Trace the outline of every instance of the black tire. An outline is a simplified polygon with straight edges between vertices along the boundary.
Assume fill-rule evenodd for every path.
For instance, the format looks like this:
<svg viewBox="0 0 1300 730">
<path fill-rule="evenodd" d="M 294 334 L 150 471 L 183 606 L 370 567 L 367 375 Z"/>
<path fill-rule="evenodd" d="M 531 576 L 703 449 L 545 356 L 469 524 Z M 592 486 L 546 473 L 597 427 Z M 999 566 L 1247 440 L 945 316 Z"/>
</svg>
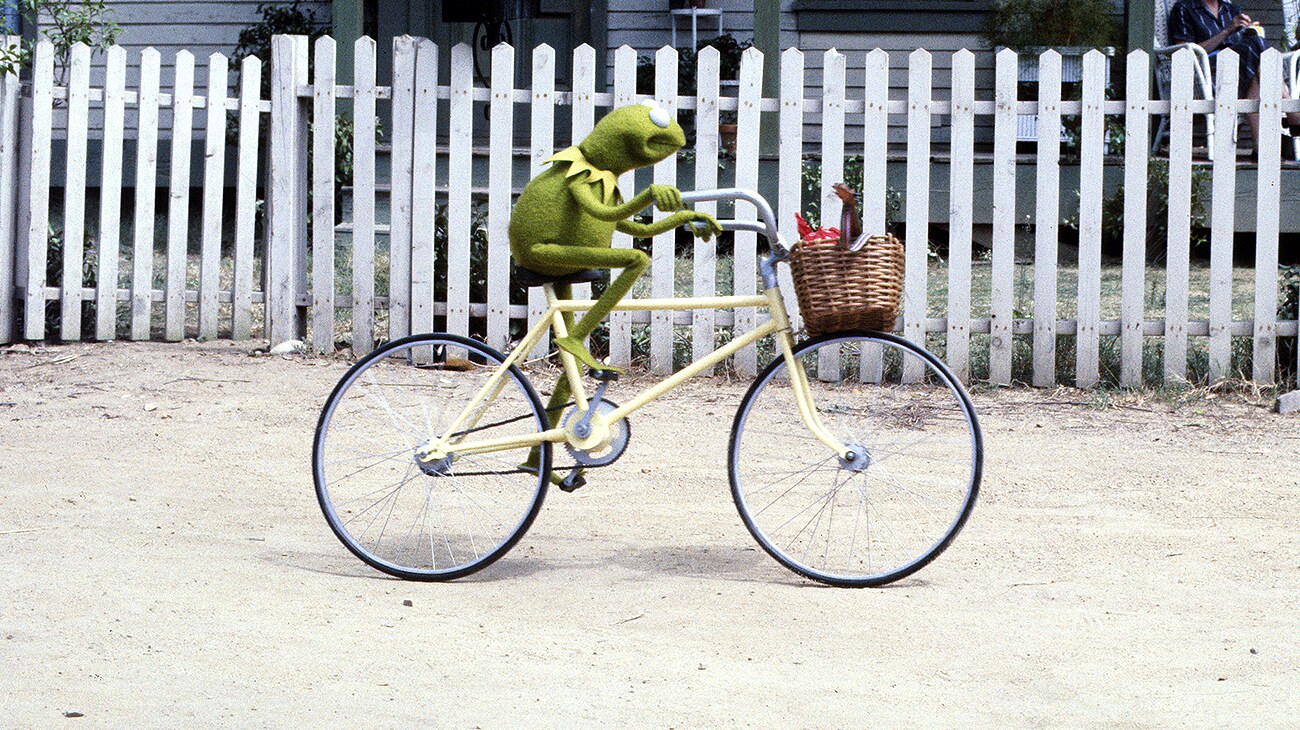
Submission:
<svg viewBox="0 0 1300 730">
<path fill-rule="evenodd" d="M 528 448 L 451 458 L 438 465 L 421 463 L 415 452 L 435 434 L 440 438 L 505 358 L 485 344 L 454 335 L 437 333 L 408 337 L 390 343 L 361 358 L 339 381 L 321 411 L 313 445 L 313 473 L 318 501 L 331 530 L 352 553 L 374 568 L 405 579 L 432 581 L 458 578 L 486 567 L 511 549 L 531 526 L 544 500 L 551 469 L 551 443 L 540 445 L 538 470 L 519 469 Z M 485 406 L 470 431 L 482 438 L 540 432 L 548 428 L 543 406 L 533 386 L 517 367 L 511 366 L 498 396 Z"/>
<path fill-rule="evenodd" d="M 836 586 L 859 587 L 884 585 L 919 571 L 945 550 L 965 524 L 975 504 L 982 473 L 982 436 L 971 400 L 956 378 L 935 356 L 907 340 L 880 332 L 858 331 L 825 335 L 797 344 L 793 353 L 804 365 L 818 416 L 833 435 L 859 452 L 859 462 L 847 463 L 811 434 L 800 417 L 783 358 L 779 356 L 758 375 L 736 411 L 729 447 L 729 472 L 733 496 L 745 525 L 768 553 L 786 567 L 809 578 Z M 864 366 L 873 371 L 878 362 L 880 372 L 862 377 Z M 835 524 L 837 512 L 849 521 Z"/>
</svg>

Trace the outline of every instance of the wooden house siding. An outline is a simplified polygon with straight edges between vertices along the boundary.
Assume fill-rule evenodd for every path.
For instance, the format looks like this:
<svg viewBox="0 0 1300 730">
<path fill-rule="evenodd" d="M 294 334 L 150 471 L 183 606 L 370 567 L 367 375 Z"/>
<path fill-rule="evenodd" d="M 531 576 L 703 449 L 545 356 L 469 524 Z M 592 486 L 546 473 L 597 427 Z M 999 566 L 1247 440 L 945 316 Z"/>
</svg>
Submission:
<svg viewBox="0 0 1300 730">
<path fill-rule="evenodd" d="M 139 84 L 141 51 L 150 46 L 161 54 L 161 90 L 168 93 L 174 82 L 175 55 L 182 49 L 194 54 L 196 66 L 204 68 L 204 74 L 196 74 L 196 86 L 206 86 L 206 64 L 211 53 L 221 53 L 229 57 L 238 45 L 240 31 L 261 21 L 258 6 L 266 0 L 221 0 L 217 2 L 174 2 L 167 0 L 109 0 L 108 5 L 112 20 L 122 29 L 117 43 L 127 51 L 127 86 L 132 87 Z M 300 6 L 305 10 L 312 12 L 321 23 L 329 24 L 331 17 L 331 3 L 327 0 L 307 0 Z M 91 79 L 92 85 L 102 85 L 104 68 L 102 55 L 96 54 Z M 236 77 L 233 72 L 230 76 L 232 85 Z"/>
<path fill-rule="evenodd" d="M 992 53 L 977 35 L 944 33 L 926 34 L 898 33 L 864 34 L 838 34 L 806 32 L 800 34 L 800 47 L 805 55 L 805 85 L 809 90 L 806 94 L 820 93 L 825 52 L 832 47 L 847 57 L 846 98 L 858 100 L 864 99 L 866 54 L 878 47 L 889 54 L 889 98 L 906 99 L 908 83 L 908 55 L 920 47 L 933 53 L 933 98 L 937 101 L 949 101 L 951 92 L 952 54 L 964 48 L 975 53 L 975 83 L 977 99 L 991 99 L 994 81 Z M 862 146 L 861 120 L 854 117 L 846 126 L 846 153 L 860 154 Z M 889 142 L 894 145 L 906 142 L 906 118 L 901 115 L 891 121 Z M 991 119 L 979 117 L 975 142 L 991 142 Z M 935 116 L 933 123 L 936 143 L 947 144 L 946 118 Z M 820 128 L 821 120 L 818 112 L 808 112 L 806 122 L 808 130 Z"/>
<path fill-rule="evenodd" d="M 652 55 L 659 47 L 671 45 L 673 20 L 669 13 L 667 0 L 610 0 L 608 9 L 607 56 L 607 72 L 612 74 L 614 50 L 624 45 L 632 47 L 641 55 Z M 754 32 L 753 12 L 755 0 L 716 0 L 709 3 L 709 7 L 721 10 L 723 30 L 741 40 L 752 40 Z M 781 0 L 781 44 L 782 48 L 797 45 L 797 32 L 794 16 L 789 10 L 793 0 Z M 699 23 L 699 36 L 701 40 L 716 36 L 717 23 L 715 18 L 704 18 Z M 687 19 L 679 19 L 677 29 L 678 47 L 690 46 L 690 25 Z"/>
</svg>

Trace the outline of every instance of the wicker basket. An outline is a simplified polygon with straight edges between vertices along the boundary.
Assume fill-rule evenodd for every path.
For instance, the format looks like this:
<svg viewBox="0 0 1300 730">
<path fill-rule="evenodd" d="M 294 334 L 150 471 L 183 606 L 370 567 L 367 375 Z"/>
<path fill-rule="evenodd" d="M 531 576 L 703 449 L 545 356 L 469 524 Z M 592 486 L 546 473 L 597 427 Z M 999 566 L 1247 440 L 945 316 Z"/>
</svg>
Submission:
<svg viewBox="0 0 1300 730">
<path fill-rule="evenodd" d="M 889 234 L 868 237 L 857 249 L 843 247 L 838 238 L 804 239 L 796 245 L 789 258 L 801 315 L 810 335 L 854 329 L 890 331 L 895 327 L 903 281 L 904 251 L 902 242 Z"/>
</svg>

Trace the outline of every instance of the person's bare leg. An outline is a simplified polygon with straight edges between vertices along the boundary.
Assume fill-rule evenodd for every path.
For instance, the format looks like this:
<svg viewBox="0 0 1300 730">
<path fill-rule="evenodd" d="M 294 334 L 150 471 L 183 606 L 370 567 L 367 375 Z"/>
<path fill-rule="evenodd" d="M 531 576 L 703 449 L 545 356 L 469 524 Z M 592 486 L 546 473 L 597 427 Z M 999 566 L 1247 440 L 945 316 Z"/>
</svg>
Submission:
<svg viewBox="0 0 1300 730">
<path fill-rule="evenodd" d="M 1292 111 L 1285 114 L 1288 124 L 1294 128 L 1296 127 L 1300 127 L 1300 111 Z M 1290 93 L 1286 84 L 1282 84 L 1282 99 L 1287 100 L 1291 99 Z"/>
<path fill-rule="evenodd" d="M 1250 130 L 1255 152 L 1257 155 L 1260 147 L 1260 118 L 1258 112 L 1252 112 L 1246 114 L 1247 123 Z M 1255 100 L 1259 99 L 1259 79 L 1258 74 L 1252 80 L 1246 92 L 1245 98 L 1249 100 Z"/>
</svg>

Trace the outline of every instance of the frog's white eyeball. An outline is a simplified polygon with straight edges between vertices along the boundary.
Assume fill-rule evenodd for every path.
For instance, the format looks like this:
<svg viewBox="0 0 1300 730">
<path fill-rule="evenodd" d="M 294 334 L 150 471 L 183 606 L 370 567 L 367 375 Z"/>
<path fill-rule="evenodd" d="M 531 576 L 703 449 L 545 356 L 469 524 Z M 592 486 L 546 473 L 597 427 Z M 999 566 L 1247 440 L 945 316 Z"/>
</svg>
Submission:
<svg viewBox="0 0 1300 730">
<path fill-rule="evenodd" d="M 661 128 L 666 128 L 669 126 L 671 119 L 669 112 L 665 109 L 661 107 L 653 107 L 649 113 L 650 120 L 657 126 Z"/>
<path fill-rule="evenodd" d="M 671 116 L 668 111 L 658 104 L 657 100 L 647 99 L 640 103 L 649 109 L 649 118 L 655 125 L 661 128 L 667 128 L 671 120 Z"/>
</svg>

